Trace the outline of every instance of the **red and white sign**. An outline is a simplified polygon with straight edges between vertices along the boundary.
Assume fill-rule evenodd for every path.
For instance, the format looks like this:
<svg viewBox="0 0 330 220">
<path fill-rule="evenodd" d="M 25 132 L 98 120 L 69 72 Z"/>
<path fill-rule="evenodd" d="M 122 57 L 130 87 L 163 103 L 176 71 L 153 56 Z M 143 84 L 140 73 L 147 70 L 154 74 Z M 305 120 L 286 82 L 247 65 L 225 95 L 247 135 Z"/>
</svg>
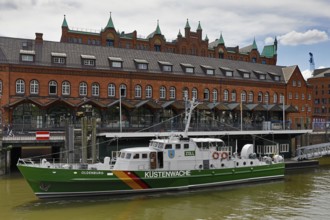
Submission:
<svg viewBox="0 0 330 220">
<path fill-rule="evenodd" d="M 50 136 L 50 132 L 48 131 L 37 131 L 36 134 L 36 140 L 49 140 Z"/>
</svg>

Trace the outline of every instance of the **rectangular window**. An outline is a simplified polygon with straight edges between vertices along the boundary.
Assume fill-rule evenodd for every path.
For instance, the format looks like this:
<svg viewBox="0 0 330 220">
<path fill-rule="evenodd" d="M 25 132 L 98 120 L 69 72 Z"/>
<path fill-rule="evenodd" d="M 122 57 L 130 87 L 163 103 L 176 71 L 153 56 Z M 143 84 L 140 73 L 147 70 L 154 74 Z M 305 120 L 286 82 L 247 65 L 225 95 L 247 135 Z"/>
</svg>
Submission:
<svg viewBox="0 0 330 220">
<path fill-rule="evenodd" d="M 214 75 L 214 69 L 207 69 L 206 72 L 207 75 Z"/>
<path fill-rule="evenodd" d="M 148 65 L 144 63 L 139 63 L 137 66 L 138 69 L 143 70 L 147 70 L 148 69 Z"/>
<path fill-rule="evenodd" d="M 188 68 L 185 68 L 185 72 L 188 73 L 194 73 L 194 68 L 190 67 L 186 67 Z"/>
<path fill-rule="evenodd" d="M 108 57 L 110 63 L 110 67 L 115 68 L 122 68 L 123 66 L 123 62 L 122 58 L 118 57 Z"/>
<path fill-rule="evenodd" d="M 35 56 L 31 55 L 22 54 L 21 57 L 22 61 L 27 62 L 33 62 L 34 61 L 34 57 Z"/>
<path fill-rule="evenodd" d="M 53 59 L 53 63 L 58 64 L 65 64 L 65 58 L 63 57 L 54 57 Z"/>
<path fill-rule="evenodd" d="M 112 61 L 112 63 L 111 67 L 116 68 L 122 68 L 122 62 L 114 61 Z"/>
<path fill-rule="evenodd" d="M 83 61 L 83 65 L 88 66 L 95 66 L 95 60 L 89 59 L 84 59 Z"/>
<path fill-rule="evenodd" d="M 280 79 L 280 77 L 278 76 L 274 76 L 274 80 L 277 81 L 281 80 Z"/>
<path fill-rule="evenodd" d="M 231 71 L 227 71 L 226 70 L 225 75 L 231 77 L 233 76 L 233 72 Z"/>
<path fill-rule="evenodd" d="M 162 70 L 165 72 L 172 72 L 172 66 L 168 65 L 164 65 L 163 67 L 162 65 Z"/>
<path fill-rule="evenodd" d="M 250 78 L 250 73 L 244 73 L 243 76 L 243 78 Z"/>
<path fill-rule="evenodd" d="M 264 74 L 260 74 L 259 77 L 259 79 L 264 80 L 266 79 L 266 75 Z"/>
</svg>

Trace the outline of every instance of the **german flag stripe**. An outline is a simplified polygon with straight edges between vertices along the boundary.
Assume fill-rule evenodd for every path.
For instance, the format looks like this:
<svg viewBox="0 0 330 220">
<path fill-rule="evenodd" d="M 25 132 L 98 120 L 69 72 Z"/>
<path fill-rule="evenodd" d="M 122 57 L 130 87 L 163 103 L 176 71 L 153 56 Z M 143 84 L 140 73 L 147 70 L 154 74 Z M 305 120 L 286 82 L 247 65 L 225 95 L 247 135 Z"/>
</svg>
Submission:
<svg viewBox="0 0 330 220">
<path fill-rule="evenodd" d="M 146 183 L 138 176 L 133 172 L 127 171 L 124 172 L 130 177 L 144 189 L 150 188 L 148 184 Z"/>
<path fill-rule="evenodd" d="M 113 172 L 118 178 L 124 182 L 130 187 L 133 189 L 144 189 L 149 187 L 143 182 L 133 173 L 129 171 L 113 171 Z"/>
</svg>

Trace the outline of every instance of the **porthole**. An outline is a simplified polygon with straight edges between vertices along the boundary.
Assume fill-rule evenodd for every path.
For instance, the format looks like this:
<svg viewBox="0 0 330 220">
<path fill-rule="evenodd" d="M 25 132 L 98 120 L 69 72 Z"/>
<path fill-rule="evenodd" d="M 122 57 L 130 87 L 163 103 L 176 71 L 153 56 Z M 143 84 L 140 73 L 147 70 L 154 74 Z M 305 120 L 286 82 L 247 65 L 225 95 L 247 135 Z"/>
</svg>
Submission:
<svg viewBox="0 0 330 220">
<path fill-rule="evenodd" d="M 243 163 L 244 167 L 246 164 L 245 160 Z"/>
</svg>

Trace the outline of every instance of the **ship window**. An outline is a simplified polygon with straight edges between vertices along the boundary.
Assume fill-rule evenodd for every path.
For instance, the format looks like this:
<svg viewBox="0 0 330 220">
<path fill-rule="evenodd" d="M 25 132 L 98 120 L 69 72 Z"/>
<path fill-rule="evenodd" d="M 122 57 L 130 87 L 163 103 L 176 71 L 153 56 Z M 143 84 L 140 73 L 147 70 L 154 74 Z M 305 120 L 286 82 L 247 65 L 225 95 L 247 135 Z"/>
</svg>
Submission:
<svg viewBox="0 0 330 220">
<path fill-rule="evenodd" d="M 181 147 L 181 145 L 180 144 L 176 144 L 175 147 L 176 149 L 180 149 Z"/>
<path fill-rule="evenodd" d="M 199 147 L 197 148 L 202 148 L 202 143 L 200 142 L 196 142 L 196 145 Z"/>
<path fill-rule="evenodd" d="M 239 166 L 239 162 L 238 163 L 237 161 L 236 166 Z"/>
<path fill-rule="evenodd" d="M 244 167 L 246 164 L 245 160 L 243 163 Z"/>
<path fill-rule="evenodd" d="M 172 145 L 170 144 L 166 144 L 165 149 L 172 149 Z"/>
<path fill-rule="evenodd" d="M 221 167 L 224 167 L 224 164 L 222 162 Z"/>
<path fill-rule="evenodd" d="M 148 158 L 148 154 L 144 153 L 142 155 L 142 159 L 147 159 Z"/>
<path fill-rule="evenodd" d="M 121 156 L 121 158 L 125 158 L 125 153 L 122 153 Z"/>
<path fill-rule="evenodd" d="M 140 155 L 138 154 L 134 154 L 133 159 L 139 159 L 140 157 Z"/>
<path fill-rule="evenodd" d="M 189 149 L 189 144 L 184 144 L 184 149 Z"/>
<path fill-rule="evenodd" d="M 253 161 L 252 162 L 251 160 L 250 165 L 253 165 Z"/>
<path fill-rule="evenodd" d="M 131 157 L 131 153 L 127 153 L 125 158 L 128 159 L 132 158 Z"/>
</svg>

